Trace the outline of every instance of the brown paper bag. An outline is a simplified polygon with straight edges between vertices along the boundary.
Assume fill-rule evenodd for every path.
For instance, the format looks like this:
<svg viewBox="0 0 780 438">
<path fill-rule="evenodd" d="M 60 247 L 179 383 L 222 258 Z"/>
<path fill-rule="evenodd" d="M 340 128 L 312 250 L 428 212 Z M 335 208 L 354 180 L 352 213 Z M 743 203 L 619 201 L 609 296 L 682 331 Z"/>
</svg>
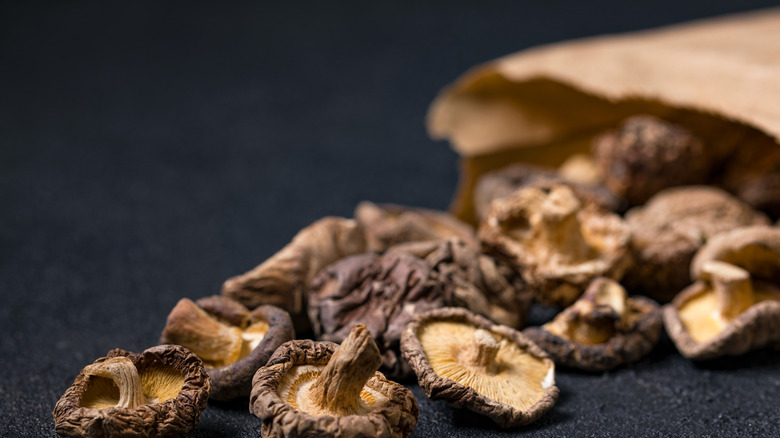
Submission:
<svg viewBox="0 0 780 438">
<path fill-rule="evenodd" d="M 588 152 L 593 135 L 613 126 L 628 116 L 641 113 L 654 115 L 687 126 L 713 145 L 749 141 L 775 145 L 780 141 L 780 12 L 778 8 L 615 36 L 596 37 L 526 50 L 474 68 L 441 92 L 429 110 L 427 124 L 430 135 L 436 139 L 447 139 L 462 157 L 460 186 L 452 207 L 453 213 L 465 220 L 475 222 L 471 200 L 474 181 L 480 174 L 519 161 L 551 166 L 559 165 L 574 152 Z"/>
</svg>

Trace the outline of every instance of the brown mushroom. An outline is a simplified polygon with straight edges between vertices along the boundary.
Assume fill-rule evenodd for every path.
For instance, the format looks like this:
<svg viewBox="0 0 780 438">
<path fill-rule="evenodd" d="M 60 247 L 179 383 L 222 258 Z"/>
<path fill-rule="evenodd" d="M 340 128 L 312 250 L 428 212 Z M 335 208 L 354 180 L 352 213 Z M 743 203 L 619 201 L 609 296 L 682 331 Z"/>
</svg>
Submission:
<svg viewBox="0 0 780 438">
<path fill-rule="evenodd" d="M 780 149 L 772 138 L 754 133 L 751 137 L 742 142 L 726 165 L 723 174 L 722 181 L 718 181 L 726 189 L 750 205 L 754 208 L 764 211 L 774 218 L 780 217 Z"/>
<path fill-rule="evenodd" d="M 479 229 L 479 236 L 486 251 L 518 270 L 536 293 L 536 298 L 543 303 L 559 305 L 568 305 L 575 301 L 590 280 L 598 276 L 619 279 L 632 262 L 628 252 L 629 230 L 620 217 L 590 205 L 583 208 L 581 201 L 568 186 L 556 185 L 548 189 L 528 187 L 519 190 L 507 198 L 496 200 Z"/>
<path fill-rule="evenodd" d="M 626 200 L 630 206 L 641 205 L 656 193 L 666 188 L 676 186 L 708 183 L 713 165 L 713 158 L 700 138 L 687 129 L 648 115 L 638 115 L 624 120 L 616 130 L 607 132 L 593 141 L 593 154 L 604 178 L 604 183 L 612 192 Z"/>
<path fill-rule="evenodd" d="M 309 313 L 312 324 L 319 339 L 337 342 L 343 341 L 354 325 L 359 323 L 367 325 L 378 345 L 383 357 L 383 370 L 390 378 L 399 379 L 411 376 L 411 371 L 407 363 L 401 359 L 399 349 L 401 335 L 405 326 L 416 313 L 440 307 L 451 301 L 452 287 L 439 279 L 437 273 L 424 261 L 409 254 L 393 254 L 381 256 L 373 254 L 364 254 L 343 259 L 326 268 L 313 280 L 309 296 Z"/>
<path fill-rule="evenodd" d="M 523 326 L 533 298 L 531 291 L 527 288 L 521 276 L 514 270 L 490 256 L 481 253 L 456 239 L 448 240 L 404 243 L 391 247 L 385 254 L 408 253 L 426 261 L 439 274 L 439 278 L 446 283 L 452 285 L 453 291 L 450 305 L 467 308 L 473 312 L 483 315 L 500 324 L 516 328 Z"/>
<path fill-rule="evenodd" d="M 150 348 L 139 354 L 115 349 L 82 370 L 72 385 L 58 401 L 53 412 L 55 423 L 55 430 L 58 434 L 76 437 L 159 437 L 183 434 L 195 428 L 202 412 L 206 407 L 210 390 L 210 381 L 200 359 L 183 347 L 174 345 L 163 345 Z"/>
<path fill-rule="evenodd" d="M 258 370 L 254 377 L 249 410 L 263 420 L 261 432 L 264 437 L 407 437 L 416 426 L 419 414 L 417 404 L 411 392 L 401 385 L 386 379 L 377 369 L 382 362 L 379 351 L 366 326 L 358 325 L 353 328 L 340 346 L 334 343 L 305 340 L 292 341 L 284 344 L 276 351 L 266 366 Z"/>
<path fill-rule="evenodd" d="M 780 289 L 777 285 L 780 281 L 780 230 L 767 227 L 748 227 L 721 234 L 715 237 L 696 254 L 690 271 L 699 280 L 681 292 L 664 310 L 664 320 L 667 331 L 681 353 L 690 359 L 705 360 L 727 355 L 737 356 L 780 340 Z"/>
<path fill-rule="evenodd" d="M 668 189 L 658 193 L 643 206 L 630 210 L 626 215 L 626 220 L 631 230 L 631 250 L 636 262 L 625 275 L 623 282 L 628 289 L 635 293 L 642 293 L 662 302 L 667 302 L 691 282 L 689 267 L 694 255 L 713 235 L 736 228 L 769 223 L 768 218 L 763 214 L 754 210 L 740 200 L 717 188 L 708 186 L 689 186 Z"/>
<path fill-rule="evenodd" d="M 550 322 L 540 327 L 529 327 L 522 332 L 545 350 L 559 365 L 591 371 L 602 371 L 612 369 L 620 365 L 637 361 L 649 353 L 658 341 L 662 324 L 662 316 L 658 305 L 651 300 L 643 297 L 628 298 L 625 289 L 615 281 L 601 277 L 593 280 L 583 295 L 572 305 L 565 309 Z"/>
<path fill-rule="evenodd" d="M 383 252 L 393 245 L 406 242 L 437 240 L 451 238 L 457 238 L 472 247 L 479 248 L 479 242 L 471 226 L 464 223 L 445 212 L 387 204 L 379 205 L 365 201 L 359 204 L 354 212 L 355 218 L 364 230 L 368 251 Z"/>
<path fill-rule="evenodd" d="M 362 229 L 354 220 L 335 217 L 326 217 L 317 221 L 300 231 L 289 244 L 260 265 L 244 274 L 228 279 L 222 287 L 222 294 L 238 301 L 251 309 L 263 304 L 275 305 L 289 312 L 293 320 L 296 331 L 303 332 L 310 328 L 306 313 L 306 294 L 310 281 L 322 268 L 344 257 L 365 252 L 366 247 Z"/>
<path fill-rule="evenodd" d="M 602 185 L 598 184 L 587 184 L 574 179 L 584 177 L 575 174 L 583 171 L 575 169 L 562 168 L 566 173 L 558 173 L 552 168 L 541 167 L 528 164 L 516 163 L 495 171 L 484 174 L 476 181 L 474 191 L 474 209 L 479 220 L 484 219 L 493 201 L 497 199 L 505 198 L 521 188 L 526 187 L 548 188 L 554 185 L 567 185 L 587 204 L 593 203 L 600 207 L 614 211 L 620 210 L 622 206 L 619 199 Z"/>
<path fill-rule="evenodd" d="M 461 308 L 442 308 L 419 315 L 407 327 L 403 334 L 402 351 L 417 375 L 420 387 L 431 399 L 442 399 L 457 407 L 464 407 L 490 418 L 502 427 L 514 427 L 528 424 L 536 420 L 553 406 L 557 399 L 559 391 L 555 384 L 554 364 L 543 350 L 519 332 L 508 327 L 494 325 L 488 320 Z"/>
<path fill-rule="evenodd" d="M 261 306 L 250 312 L 246 307 L 234 300 L 221 296 L 213 296 L 200 299 L 195 303 L 186 298 L 180 300 L 169 315 L 160 340 L 161 344 L 179 344 L 189 349 L 203 360 L 212 382 L 211 398 L 215 400 L 226 400 L 249 395 L 251 388 L 251 379 L 256 370 L 266 363 L 277 347 L 295 337 L 291 320 L 287 312 L 274 306 L 268 305 Z"/>
</svg>

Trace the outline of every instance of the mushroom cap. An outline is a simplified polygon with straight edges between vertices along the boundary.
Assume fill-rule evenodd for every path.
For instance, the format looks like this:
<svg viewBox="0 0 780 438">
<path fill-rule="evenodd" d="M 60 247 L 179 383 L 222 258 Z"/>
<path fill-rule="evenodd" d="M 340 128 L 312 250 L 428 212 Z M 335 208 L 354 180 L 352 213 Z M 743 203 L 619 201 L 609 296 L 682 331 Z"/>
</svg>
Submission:
<svg viewBox="0 0 780 438">
<path fill-rule="evenodd" d="M 266 365 L 258 370 L 254 377 L 250 399 L 250 411 L 263 420 L 261 433 L 265 437 L 310 437 L 329 436 L 345 438 L 362 437 L 408 437 L 415 427 L 419 416 L 418 406 L 411 392 L 400 384 L 387 380 L 382 373 L 376 372 L 369 378 L 360 396 L 371 409 L 361 415 L 334 416 L 330 415 L 313 415 L 297 409 L 296 390 L 316 379 L 340 345 L 331 342 L 304 340 L 294 340 L 286 343 L 279 347 Z"/>
<path fill-rule="evenodd" d="M 194 303 L 228 328 L 236 329 L 240 343 L 238 360 L 224 365 L 212 367 L 205 366 L 212 382 L 211 399 L 223 401 L 250 395 L 251 387 L 251 380 L 257 369 L 266 364 L 273 353 L 284 342 L 294 339 L 295 335 L 291 319 L 288 313 L 278 307 L 270 305 L 262 305 L 251 312 L 240 303 L 227 297 L 216 295 L 199 299 Z M 168 324 L 163 331 L 160 344 L 179 343 L 197 353 L 199 348 L 181 340 L 176 328 L 171 325 L 177 323 L 169 315 Z"/>
<path fill-rule="evenodd" d="M 413 255 L 426 261 L 433 269 L 439 273 L 443 281 L 453 286 L 452 306 L 467 308 L 473 312 L 483 315 L 500 324 L 516 328 L 523 326 L 534 296 L 517 272 L 494 258 L 479 252 L 456 238 L 446 240 L 404 243 L 391 247 L 385 254 L 395 254 L 404 253 Z"/>
<path fill-rule="evenodd" d="M 383 252 L 393 245 L 406 242 L 436 240 L 452 238 L 457 238 L 473 248 L 479 248 L 479 242 L 472 227 L 445 212 L 427 209 L 388 204 L 378 205 L 364 200 L 357 206 L 354 213 L 356 221 L 361 225 L 364 230 L 368 251 Z"/>
<path fill-rule="evenodd" d="M 668 189 L 657 193 L 643 206 L 632 209 L 626 215 L 626 220 L 631 230 L 631 251 L 636 261 L 624 277 L 624 282 L 629 290 L 647 295 L 664 302 L 671 300 L 675 294 L 690 283 L 689 267 L 696 251 L 715 235 L 740 227 L 769 224 L 769 220 L 766 215 L 753 209 L 744 202 L 717 188 L 710 186 L 688 186 Z"/>
<path fill-rule="evenodd" d="M 107 407 L 118 402 L 119 396 L 116 389 L 108 379 L 89 376 L 82 370 L 71 386 L 58 401 L 53 412 L 56 433 L 76 437 L 135 437 L 140 436 L 159 437 L 183 434 L 195 428 L 202 412 L 206 407 L 211 387 L 210 380 L 199 358 L 183 347 L 175 345 L 160 345 L 136 354 L 119 349 L 112 350 L 106 356 L 95 361 L 97 365 L 112 358 L 125 357 L 132 361 L 138 371 L 144 397 L 150 401 L 135 408 Z"/>
<path fill-rule="evenodd" d="M 610 307 L 624 306 L 624 311 L 615 313 L 616 318 L 611 323 L 613 331 L 606 341 L 594 343 L 580 342 L 553 328 L 552 324 L 571 324 L 579 318 L 585 319 L 579 323 L 588 324 L 588 319 L 599 320 L 597 313 L 605 311 L 602 306 L 580 315 L 574 307 L 579 303 L 589 298 L 587 292 L 574 305 L 560 313 L 553 322 L 540 327 L 529 327 L 522 332 L 535 342 L 551 356 L 558 365 L 589 371 L 603 371 L 612 369 L 624 364 L 637 361 L 649 353 L 658 342 L 662 325 L 662 315 L 658 304 L 651 300 L 640 296 L 626 298 L 618 304 L 614 303 Z M 613 282 L 605 278 L 597 278 L 592 281 L 588 289 L 595 289 L 605 282 Z"/>
<path fill-rule="evenodd" d="M 536 293 L 536 299 L 545 304 L 568 305 L 575 301 L 590 280 L 599 276 L 620 279 L 632 262 L 628 249 L 630 234 L 628 227 L 619 216 L 590 205 L 583 207 L 581 201 L 568 186 L 556 185 L 549 188 L 526 187 L 505 198 L 496 200 L 479 228 L 479 236 L 486 252 L 494 255 L 522 273 L 523 277 Z M 550 216 L 573 214 L 574 219 L 561 220 L 560 224 L 554 225 L 545 217 L 546 213 Z"/>
<path fill-rule="evenodd" d="M 311 322 L 319 339 L 337 342 L 342 342 L 355 324 L 360 323 L 368 327 L 383 356 L 383 370 L 390 378 L 405 378 L 412 375 L 411 369 L 400 356 L 400 339 L 405 326 L 416 313 L 440 307 L 450 302 L 452 294 L 451 286 L 440 280 L 435 272 L 426 262 L 409 254 L 391 254 L 380 256 L 373 254 L 363 254 L 343 259 L 325 269 L 313 280 L 309 294 L 309 313 Z"/>
<path fill-rule="evenodd" d="M 506 326 L 496 326 L 485 318 L 461 308 L 442 308 L 418 315 L 405 329 L 402 342 L 402 351 L 417 375 L 420 387 L 431 399 L 443 399 L 456 407 L 465 407 L 490 418 L 503 428 L 525 425 L 536 420 L 553 406 L 560 392 L 555 384 L 554 364 L 545 352 L 521 333 Z M 498 347 L 495 373 L 487 373 L 480 369 L 462 364 L 459 357 L 480 329 L 489 333 Z"/>
</svg>

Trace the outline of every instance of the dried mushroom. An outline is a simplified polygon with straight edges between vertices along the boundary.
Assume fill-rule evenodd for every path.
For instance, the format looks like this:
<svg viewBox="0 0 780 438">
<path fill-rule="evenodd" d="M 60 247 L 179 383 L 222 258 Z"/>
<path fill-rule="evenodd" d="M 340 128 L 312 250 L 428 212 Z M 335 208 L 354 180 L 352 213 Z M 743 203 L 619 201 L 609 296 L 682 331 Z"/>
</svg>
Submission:
<svg viewBox="0 0 780 438">
<path fill-rule="evenodd" d="M 115 349 L 82 370 L 76 378 L 73 384 L 58 401 L 54 410 L 55 430 L 58 434 L 76 437 L 158 437 L 184 434 L 195 428 L 202 412 L 206 407 L 210 390 L 210 380 L 199 358 L 181 346 L 163 345 L 150 348 L 138 355 L 119 349 Z"/>
<path fill-rule="evenodd" d="M 419 415 L 417 404 L 411 392 L 401 385 L 386 379 L 377 369 L 382 362 L 379 351 L 366 326 L 358 325 L 353 328 L 340 346 L 331 342 L 317 342 L 308 340 L 292 341 L 282 345 L 274 354 L 268 364 L 255 373 L 250 401 L 250 411 L 263 420 L 261 432 L 264 437 L 403 437 L 410 435 L 416 425 Z"/>
<path fill-rule="evenodd" d="M 763 346 L 780 341 L 780 230 L 767 227 L 748 227 L 721 234 L 713 238 L 695 257 L 691 267 L 692 275 L 698 280 L 679 294 L 664 310 L 664 320 L 667 331 L 681 353 L 690 359 L 705 360 L 727 355 L 740 355 Z"/>
<path fill-rule="evenodd" d="M 691 282 L 689 267 L 694 255 L 712 236 L 735 228 L 770 223 L 765 215 L 750 208 L 747 204 L 719 189 L 707 186 L 690 186 L 668 189 L 660 192 L 650 199 L 646 205 L 630 210 L 626 215 L 626 220 L 631 230 L 631 249 L 635 262 L 624 277 L 623 283 L 632 292 L 645 294 L 661 302 L 667 302 Z"/>
<path fill-rule="evenodd" d="M 479 228 L 479 236 L 486 251 L 519 271 L 535 293 L 538 300 L 544 303 L 559 305 L 568 305 L 575 301 L 590 280 L 598 276 L 620 279 L 632 261 L 628 255 L 629 229 L 620 217 L 590 205 L 583 208 L 582 203 L 568 186 L 556 185 L 548 189 L 526 187 L 503 199 L 496 200 Z"/>
<path fill-rule="evenodd" d="M 601 184 L 587 184 L 580 181 L 586 177 L 582 169 L 572 168 L 577 162 L 561 168 L 561 174 L 557 173 L 555 169 L 519 163 L 482 175 L 476 182 L 474 190 L 474 208 L 478 219 L 482 220 L 486 215 L 493 200 L 504 198 L 524 187 L 548 188 L 554 185 L 567 185 L 586 203 L 592 203 L 609 210 L 616 211 L 621 209 L 620 201 Z"/>
<path fill-rule="evenodd" d="M 704 184 L 709 181 L 713 166 L 713 157 L 707 153 L 704 142 L 692 132 L 685 128 L 648 115 L 640 115 L 627 118 L 615 130 L 607 132 L 593 141 L 593 154 L 604 178 L 604 183 L 613 193 L 623 198 L 632 206 L 643 204 L 656 193 L 669 187 L 696 184 Z"/>
<path fill-rule="evenodd" d="M 386 254 L 408 253 L 423 259 L 438 273 L 441 280 L 452 286 L 453 291 L 450 305 L 467 308 L 473 312 L 483 315 L 500 324 L 516 328 L 523 326 L 533 298 L 532 294 L 518 273 L 504 264 L 489 256 L 481 253 L 456 239 L 438 241 L 414 242 L 397 245 L 389 249 Z"/>
<path fill-rule="evenodd" d="M 464 223 L 445 212 L 387 204 L 379 205 L 365 201 L 359 204 L 354 213 L 356 221 L 364 228 L 367 247 L 368 251 L 383 252 L 393 245 L 406 242 L 437 240 L 451 238 L 457 238 L 475 248 L 479 248 L 479 242 L 471 226 Z"/>
<path fill-rule="evenodd" d="M 765 136 L 755 134 L 741 143 L 734 155 L 728 162 L 721 182 L 726 189 L 755 208 L 766 212 L 774 218 L 780 217 L 780 150 L 773 139 Z"/>
<path fill-rule="evenodd" d="M 543 350 L 519 332 L 508 327 L 494 325 L 488 320 L 461 308 L 442 308 L 422 314 L 409 324 L 403 334 L 402 351 L 417 375 L 420 387 L 431 399 L 442 399 L 457 407 L 464 407 L 490 418 L 503 428 L 525 425 L 536 420 L 553 406 L 557 399 L 559 391 L 555 384 L 554 364 Z"/>
<path fill-rule="evenodd" d="M 592 281 L 583 295 L 572 305 L 565 309 L 550 322 L 540 327 L 529 327 L 523 332 L 551 355 L 557 364 L 589 371 L 602 371 L 612 369 L 623 364 L 637 361 L 649 353 L 658 341 L 662 324 L 662 316 L 658 305 L 651 300 L 643 297 L 628 298 L 625 289 L 616 282 L 606 278 L 597 278 Z"/>
<path fill-rule="evenodd" d="M 263 304 L 271 304 L 288 311 L 293 319 L 296 331 L 303 332 L 310 328 L 306 315 L 306 292 L 312 278 L 324 267 L 344 257 L 365 252 L 366 248 L 362 228 L 353 220 L 335 217 L 327 217 L 317 221 L 300 231 L 289 244 L 260 265 L 244 274 L 228 279 L 222 287 L 222 294 L 238 301 L 251 309 Z"/>
<path fill-rule="evenodd" d="M 440 280 L 437 273 L 424 261 L 409 254 L 393 254 L 381 256 L 373 254 L 364 254 L 343 259 L 325 269 L 313 280 L 309 296 L 309 313 L 312 324 L 319 339 L 336 342 L 342 342 L 355 324 L 366 324 L 382 352 L 384 372 L 391 378 L 401 378 L 412 376 L 408 364 L 400 358 L 400 340 L 404 327 L 416 313 L 440 307 L 450 302 L 452 294 L 451 286 Z"/>
<path fill-rule="evenodd" d="M 283 310 L 271 305 L 261 306 L 250 312 L 246 307 L 234 300 L 220 295 L 199 299 L 196 303 L 186 298 L 180 300 L 169 315 L 160 340 L 161 344 L 178 344 L 187 348 L 203 360 L 212 382 L 211 398 L 215 400 L 226 400 L 249 395 L 251 388 L 251 379 L 256 370 L 265 364 L 276 349 L 283 343 L 293 339 L 295 335 L 289 315 Z"/>
</svg>

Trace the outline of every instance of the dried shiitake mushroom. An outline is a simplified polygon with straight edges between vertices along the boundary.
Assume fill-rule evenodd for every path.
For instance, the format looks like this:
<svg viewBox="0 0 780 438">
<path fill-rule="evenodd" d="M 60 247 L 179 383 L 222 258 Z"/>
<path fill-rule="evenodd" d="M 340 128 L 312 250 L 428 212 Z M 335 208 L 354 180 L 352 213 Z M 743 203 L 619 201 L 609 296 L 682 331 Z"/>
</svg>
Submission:
<svg viewBox="0 0 780 438">
<path fill-rule="evenodd" d="M 401 359 L 399 349 L 401 335 L 405 326 L 416 313 L 440 307 L 451 301 L 452 287 L 439 279 L 437 273 L 424 261 L 409 254 L 393 254 L 380 256 L 373 254 L 364 254 L 343 259 L 326 268 L 313 280 L 309 296 L 309 313 L 312 324 L 319 339 L 337 342 L 343 341 L 356 323 L 366 324 L 378 345 L 383 357 L 383 371 L 391 378 L 402 378 L 411 376 L 411 371 L 407 363 Z"/>
<path fill-rule="evenodd" d="M 740 227 L 752 225 L 768 224 L 769 220 L 764 214 L 756 211 L 740 200 L 719 189 L 709 186 L 688 186 L 664 190 L 655 195 L 643 206 L 632 209 L 626 215 L 626 220 L 631 230 L 631 250 L 636 261 L 624 277 L 623 284 L 634 293 L 641 293 L 666 303 L 691 282 L 689 267 L 695 253 L 713 236 L 719 233 Z"/>
<path fill-rule="evenodd" d="M 379 205 L 365 201 L 359 204 L 354 212 L 355 218 L 364 230 L 368 251 L 383 252 L 393 245 L 406 242 L 437 240 L 451 238 L 457 238 L 472 247 L 479 248 L 479 242 L 471 226 L 464 223 L 445 212 L 426 209 L 387 204 Z"/>
<path fill-rule="evenodd" d="M 479 228 L 479 236 L 486 251 L 518 270 L 543 303 L 566 306 L 574 302 L 590 280 L 598 276 L 619 279 L 632 262 L 627 250 L 630 235 L 627 225 L 616 215 L 590 205 L 584 207 L 570 187 L 562 185 L 556 185 L 546 189 L 526 187 L 505 198 L 496 200 Z"/>
<path fill-rule="evenodd" d="M 681 292 L 664 310 L 664 320 L 667 331 L 681 353 L 690 359 L 705 360 L 727 355 L 739 355 L 772 343 L 780 341 L 780 249 L 780 230 L 767 227 L 748 227 L 721 234 L 715 237 L 697 253 L 691 266 L 692 275 L 699 280 Z"/>
<path fill-rule="evenodd" d="M 494 325 L 488 320 L 461 308 L 442 308 L 419 315 L 407 327 L 403 334 L 402 351 L 417 375 L 420 387 L 431 399 L 442 399 L 457 407 L 464 407 L 488 417 L 502 427 L 524 426 L 536 420 L 553 406 L 557 399 L 559 391 L 555 384 L 554 364 L 544 351 L 519 332 L 508 327 Z"/>
<path fill-rule="evenodd" d="M 251 379 L 256 370 L 266 363 L 278 346 L 296 337 L 288 313 L 275 306 L 263 305 L 250 312 L 246 307 L 234 300 L 221 296 L 213 296 L 200 299 L 195 303 L 186 298 L 180 300 L 169 315 L 160 340 L 161 344 L 179 344 L 189 349 L 203 360 L 212 382 L 211 398 L 215 400 L 225 400 L 248 395 L 251 389 Z"/>
<path fill-rule="evenodd" d="M 405 437 L 411 434 L 416 425 L 419 415 L 418 406 L 411 392 L 401 385 L 386 379 L 377 369 L 382 362 L 379 351 L 366 326 L 358 325 L 353 328 L 340 346 L 334 343 L 305 340 L 292 341 L 284 344 L 275 352 L 268 364 L 255 373 L 250 401 L 250 411 L 263 420 L 262 433 L 263 437 Z"/>
<path fill-rule="evenodd" d="M 532 294 L 518 273 L 499 261 L 468 246 L 457 239 L 399 244 L 389 249 L 386 254 L 408 253 L 423 259 L 438 273 L 441 280 L 453 286 L 453 293 L 450 305 L 467 308 L 473 312 L 483 315 L 497 323 L 515 328 L 523 326 L 533 298 Z"/>
<path fill-rule="evenodd" d="M 710 178 L 714 160 L 702 140 L 692 132 L 685 128 L 648 115 L 638 115 L 624 120 L 616 130 L 607 132 L 593 141 L 593 154 L 604 178 L 604 183 L 612 192 L 626 200 L 630 206 L 641 205 L 656 193 L 668 187 L 696 184 L 706 184 Z"/>
<path fill-rule="evenodd" d="M 306 313 L 306 294 L 310 281 L 322 268 L 344 257 L 365 252 L 366 246 L 363 231 L 356 221 L 337 217 L 324 217 L 300 231 L 288 245 L 260 265 L 244 274 L 228 279 L 222 287 L 222 294 L 238 301 L 251 309 L 263 304 L 275 305 L 289 312 L 294 322 L 296 331 L 303 332 L 310 328 Z"/>
<path fill-rule="evenodd" d="M 767 136 L 755 134 L 742 142 L 726 165 L 721 182 L 723 187 L 756 209 L 764 211 L 774 218 L 780 217 L 780 150 L 773 139 Z"/>
<path fill-rule="evenodd" d="M 602 371 L 611 369 L 625 363 L 635 362 L 649 353 L 658 341 L 662 324 L 662 316 L 658 305 L 651 300 L 643 297 L 628 298 L 625 289 L 613 280 L 601 277 L 593 280 L 583 295 L 572 305 L 565 309 L 550 322 L 540 327 L 529 327 L 522 332 L 548 352 L 557 364 L 589 371 Z"/>
<path fill-rule="evenodd" d="M 474 191 L 474 208 L 478 219 L 482 220 L 488 212 L 490 205 L 494 200 L 507 197 L 519 189 L 525 187 L 549 188 L 554 185 L 567 185 L 587 204 L 592 203 L 609 210 L 615 211 L 621 209 L 620 200 L 602 185 L 598 184 L 588 184 L 572 181 L 571 177 L 572 170 L 566 170 L 569 178 L 556 172 L 555 169 L 520 163 L 516 163 L 495 171 L 484 174 L 476 181 Z"/>
<path fill-rule="evenodd" d="M 146 350 L 139 355 L 119 349 L 115 349 L 82 370 L 76 378 L 73 384 L 58 401 L 54 410 L 55 430 L 58 434 L 76 437 L 159 437 L 183 434 L 195 428 L 202 412 L 206 407 L 210 390 L 210 380 L 199 358 L 179 345 L 161 345 Z"/>
</svg>

